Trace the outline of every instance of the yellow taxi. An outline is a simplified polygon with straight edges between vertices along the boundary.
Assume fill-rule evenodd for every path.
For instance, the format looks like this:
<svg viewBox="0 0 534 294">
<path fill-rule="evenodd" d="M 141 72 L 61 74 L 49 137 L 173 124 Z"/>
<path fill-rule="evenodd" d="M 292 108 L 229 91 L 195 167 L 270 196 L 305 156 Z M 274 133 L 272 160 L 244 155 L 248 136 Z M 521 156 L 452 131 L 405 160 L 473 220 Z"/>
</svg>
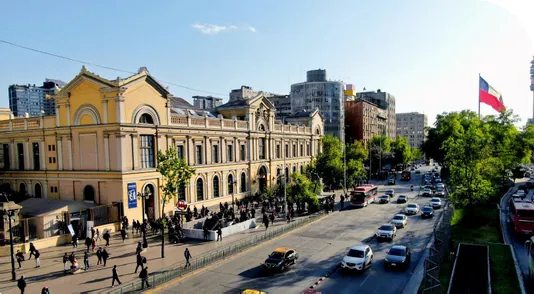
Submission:
<svg viewBox="0 0 534 294">
<path fill-rule="evenodd" d="M 284 271 L 289 266 L 295 264 L 299 256 L 296 250 L 288 247 L 279 247 L 274 250 L 267 258 L 264 263 L 264 269 L 269 270 L 275 270 Z"/>
<path fill-rule="evenodd" d="M 243 291 L 242 290 L 241 294 L 266 294 L 268 293 L 263 291 L 251 289 L 247 289 Z"/>
</svg>

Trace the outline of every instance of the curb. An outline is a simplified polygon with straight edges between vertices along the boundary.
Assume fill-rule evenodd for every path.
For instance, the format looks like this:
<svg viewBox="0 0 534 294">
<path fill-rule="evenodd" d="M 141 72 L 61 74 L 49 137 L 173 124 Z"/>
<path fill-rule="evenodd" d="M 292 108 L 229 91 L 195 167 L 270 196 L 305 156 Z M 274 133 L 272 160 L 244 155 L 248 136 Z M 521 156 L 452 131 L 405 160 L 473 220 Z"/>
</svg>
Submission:
<svg viewBox="0 0 534 294">
<path fill-rule="evenodd" d="M 338 262 L 334 267 L 329 270 L 325 275 L 317 280 L 314 284 L 309 287 L 309 289 L 314 289 L 322 282 L 336 271 L 340 268 L 340 264 Z"/>
</svg>

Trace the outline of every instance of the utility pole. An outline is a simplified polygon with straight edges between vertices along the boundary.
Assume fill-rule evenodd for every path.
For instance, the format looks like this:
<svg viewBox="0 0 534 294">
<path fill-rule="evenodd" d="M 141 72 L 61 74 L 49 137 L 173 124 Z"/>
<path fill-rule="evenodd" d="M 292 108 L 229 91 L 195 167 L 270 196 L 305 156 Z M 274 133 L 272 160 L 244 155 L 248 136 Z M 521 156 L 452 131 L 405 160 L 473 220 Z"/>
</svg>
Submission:
<svg viewBox="0 0 534 294">
<path fill-rule="evenodd" d="M 283 152 L 284 154 L 283 159 L 283 163 L 284 183 L 284 213 L 287 213 L 287 191 L 286 187 L 287 181 L 286 164 L 286 152 L 288 151 L 286 147 L 287 146 L 285 140 L 285 117 L 283 117 L 282 120 L 282 141 L 284 145 L 283 149 L 284 148 Z"/>
<path fill-rule="evenodd" d="M 344 125 L 343 144 L 343 148 L 344 166 L 344 171 L 343 169 L 344 175 L 344 189 L 345 195 L 347 192 L 347 179 L 346 172 L 347 168 L 346 163 L 346 129 L 347 125 Z"/>
</svg>

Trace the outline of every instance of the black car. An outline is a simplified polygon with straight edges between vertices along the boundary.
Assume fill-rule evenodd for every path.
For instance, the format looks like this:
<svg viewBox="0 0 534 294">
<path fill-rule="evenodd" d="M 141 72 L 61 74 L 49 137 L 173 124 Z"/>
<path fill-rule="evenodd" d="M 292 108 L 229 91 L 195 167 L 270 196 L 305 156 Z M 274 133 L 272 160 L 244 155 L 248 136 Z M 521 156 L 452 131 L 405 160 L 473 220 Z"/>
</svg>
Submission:
<svg viewBox="0 0 534 294">
<path fill-rule="evenodd" d="M 385 257 L 384 264 L 386 268 L 406 268 L 411 261 L 411 251 L 408 247 L 400 245 L 395 245 L 387 252 L 387 256 Z"/>
<path fill-rule="evenodd" d="M 433 208 L 429 206 L 425 206 L 421 211 L 421 217 L 424 218 L 432 218 L 434 215 L 434 210 Z"/>
<path fill-rule="evenodd" d="M 264 269 L 269 270 L 276 270 L 283 271 L 290 265 L 295 264 L 299 256 L 296 250 L 289 248 L 285 247 L 281 247 L 273 251 L 264 262 Z"/>
<path fill-rule="evenodd" d="M 395 194 L 394 190 L 386 190 L 384 193 L 392 198 L 393 198 Z"/>
<path fill-rule="evenodd" d="M 407 196 L 405 195 L 400 195 L 397 199 L 397 203 L 406 203 L 407 201 Z"/>
</svg>

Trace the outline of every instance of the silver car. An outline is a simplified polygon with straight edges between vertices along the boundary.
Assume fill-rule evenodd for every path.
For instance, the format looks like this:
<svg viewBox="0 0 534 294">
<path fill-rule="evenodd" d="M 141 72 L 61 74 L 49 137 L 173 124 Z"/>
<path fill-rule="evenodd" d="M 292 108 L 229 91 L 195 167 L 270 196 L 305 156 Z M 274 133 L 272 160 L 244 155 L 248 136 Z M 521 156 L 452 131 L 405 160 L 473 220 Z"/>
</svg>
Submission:
<svg viewBox="0 0 534 294">
<path fill-rule="evenodd" d="M 405 209 L 405 214 L 411 215 L 415 215 L 419 213 L 420 209 L 418 204 L 414 203 L 409 203 Z"/>
<path fill-rule="evenodd" d="M 393 218 L 391 222 L 393 224 L 398 228 L 403 228 L 407 226 L 407 216 L 403 214 L 396 214 Z"/>
</svg>

